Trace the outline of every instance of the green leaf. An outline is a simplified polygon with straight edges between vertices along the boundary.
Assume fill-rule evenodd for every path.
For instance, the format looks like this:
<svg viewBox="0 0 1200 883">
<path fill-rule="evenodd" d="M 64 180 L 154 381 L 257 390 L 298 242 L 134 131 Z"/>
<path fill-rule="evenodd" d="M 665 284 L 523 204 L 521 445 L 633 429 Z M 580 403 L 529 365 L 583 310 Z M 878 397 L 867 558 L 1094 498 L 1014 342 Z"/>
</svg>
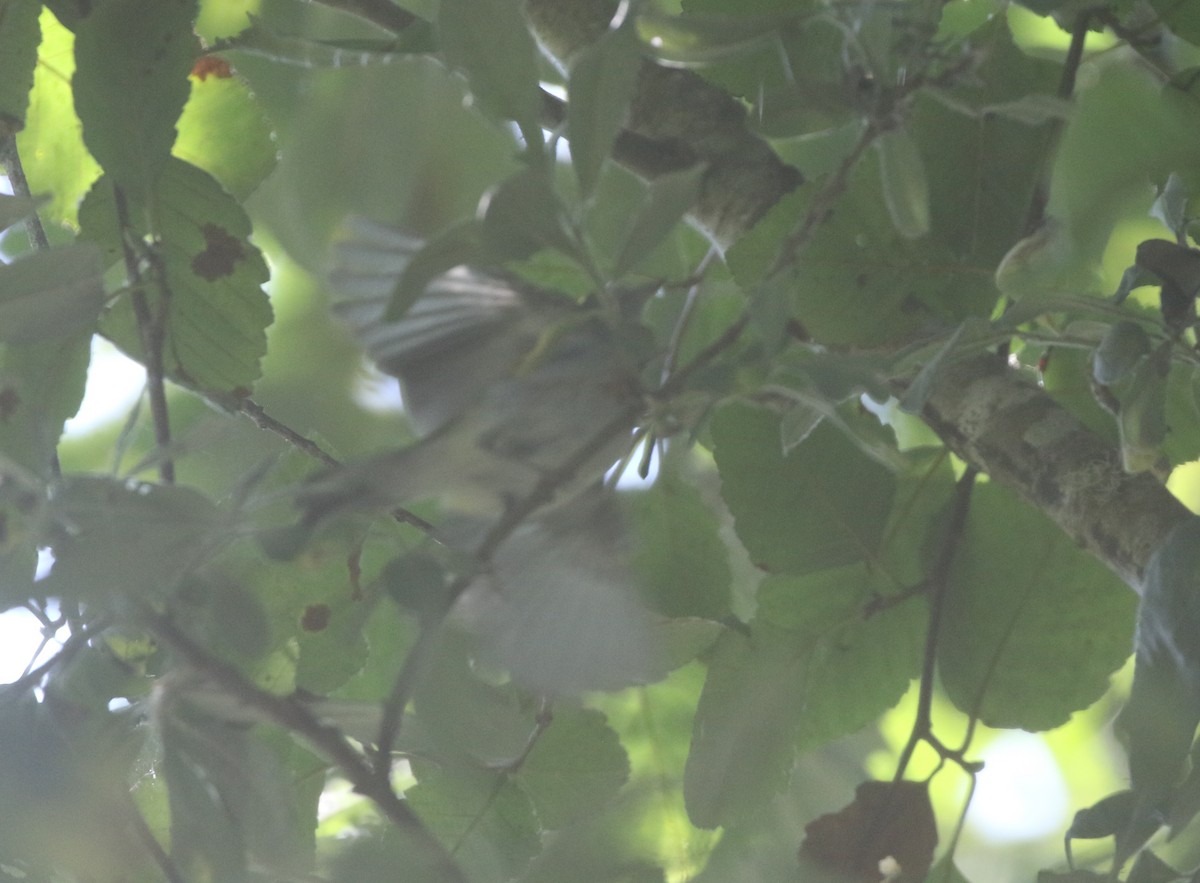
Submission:
<svg viewBox="0 0 1200 883">
<path fill-rule="evenodd" d="M 731 600 L 730 589 L 731 576 L 726 549 L 718 533 L 717 519 L 695 488 L 672 476 L 662 476 L 651 489 L 630 496 L 635 547 L 633 566 L 653 608 L 670 617 L 698 617 L 716 620 L 729 613 Z"/>
<path fill-rule="evenodd" d="M 1130 373 L 1141 359 L 1150 352 L 1150 338 L 1139 324 L 1128 321 L 1120 321 L 1109 327 L 1096 350 L 1093 359 L 1093 376 L 1098 383 L 1110 386 L 1120 381 Z"/>
<path fill-rule="evenodd" d="M 294 749 L 286 739 L 266 738 L 241 726 L 205 720 L 168 699 L 160 731 L 164 746 L 163 767 L 169 786 L 172 860 L 195 875 L 224 879 L 240 879 L 249 863 L 274 870 L 275 874 L 291 876 L 310 871 L 314 860 L 310 830 L 315 821 L 315 798 L 308 783 L 286 762 Z"/>
<path fill-rule="evenodd" d="M 47 512 L 52 526 L 42 541 L 55 552 L 54 567 L 40 585 L 46 593 L 76 600 L 115 601 L 123 598 L 166 597 L 184 575 L 211 554 L 226 519 L 207 497 L 193 489 L 179 486 L 157 486 L 93 476 L 74 476 L 63 480 L 54 492 Z"/>
<path fill-rule="evenodd" d="M 1183 237 L 1186 231 L 1188 202 L 1189 198 L 1187 186 L 1178 174 L 1171 172 L 1150 209 L 1150 216 L 1160 221 L 1164 226 L 1178 237 Z"/>
<path fill-rule="evenodd" d="M 82 400 L 90 356 L 90 334 L 80 334 L 73 337 L 26 345 L 8 345 L 0 351 L 0 454 L 6 460 L 47 481 L 54 477 L 53 461 L 56 447 L 65 422 L 76 413 Z"/>
<path fill-rule="evenodd" d="M 628 234 L 614 262 L 613 273 L 619 277 L 630 271 L 666 238 L 697 200 L 707 167 L 696 165 L 683 170 L 666 173 L 655 178 L 647 186 L 641 205 L 629 222 Z"/>
<path fill-rule="evenodd" d="M 517 785 L 502 772 L 492 771 L 448 759 L 440 763 L 413 763 L 418 785 L 405 792 L 405 798 L 431 832 L 453 852 L 459 864 L 472 880 L 501 881 L 517 877 L 531 858 L 540 848 L 536 818 L 532 805 Z"/>
<path fill-rule="evenodd" d="M 520 6 L 515 0 L 445 0 L 439 7 L 437 27 L 441 52 L 448 66 L 465 72 L 472 93 L 486 113 L 516 122 L 526 141 L 528 151 L 536 152 L 542 149 L 541 131 L 538 125 L 539 79 L 536 61 L 537 49 L 523 17 Z"/>
<path fill-rule="evenodd" d="M 813 749 L 861 728 L 899 700 L 918 671 L 927 612 L 923 602 L 915 599 L 868 616 L 869 582 L 864 567 L 854 565 L 802 576 L 769 576 L 760 589 L 760 614 L 749 638 L 734 634 L 722 636 L 709 660 L 709 671 L 697 711 L 684 782 L 689 817 L 698 827 L 750 823 L 762 817 L 773 793 L 783 789 L 796 752 Z"/>
<path fill-rule="evenodd" d="M 435 51 L 437 46 L 432 27 L 428 22 L 416 21 L 395 39 L 333 40 L 316 39 L 300 34 L 285 34 L 276 30 L 260 17 L 251 15 L 249 25 L 222 47 L 223 53 L 244 54 L 263 58 L 273 62 L 305 68 L 334 68 L 357 67 L 391 63 L 404 56 L 416 53 L 423 54 Z"/>
<path fill-rule="evenodd" d="M 1128 657 L 1135 600 L 1133 594 L 1097 560 L 1075 546 L 1050 520 L 996 485 L 986 483 L 975 488 L 969 517 L 950 575 L 950 587 L 944 603 L 938 658 L 940 675 L 947 694 L 957 707 L 993 727 L 1019 727 L 1034 732 L 1064 723 L 1073 712 L 1088 706 L 1105 693 L 1109 677 Z"/>
<path fill-rule="evenodd" d="M 530 798 L 542 827 L 560 829 L 574 821 L 598 812 L 613 800 L 629 778 L 629 761 L 616 733 L 609 727 L 603 714 L 595 710 L 564 707 L 554 710 L 552 723 L 537 739 L 514 779 Z"/>
<path fill-rule="evenodd" d="M 163 305 L 161 288 L 151 283 L 147 292 L 152 312 L 166 310 L 164 360 L 169 378 L 218 398 L 244 396 L 260 375 L 260 361 L 266 351 L 266 330 L 273 316 L 263 285 L 269 274 L 260 251 L 249 241 L 250 223 L 242 208 L 206 173 L 178 159 L 171 159 L 153 193 L 159 221 L 156 232 L 162 239 L 155 252 L 169 292 Z M 83 236 L 101 245 L 110 261 L 119 260 L 121 239 L 111 182 L 106 178 L 97 183 L 79 210 Z M 142 359 L 141 343 L 132 308 L 127 298 L 118 302 L 103 318 L 100 329 L 134 358 Z M 140 237 L 151 233 L 134 221 L 134 233 Z"/>
<path fill-rule="evenodd" d="M 736 402 L 718 409 L 712 424 L 716 460 L 722 481 L 722 494 L 734 516 L 737 532 L 756 565 L 770 572 L 787 571 L 801 573 L 861 560 L 877 549 L 895 490 L 895 476 L 854 448 L 839 431 L 827 425 L 817 427 L 803 443 L 784 457 L 780 439 L 779 418 L 768 410 Z"/>
<path fill-rule="evenodd" d="M 526 259 L 542 248 L 559 250 L 568 255 L 576 255 L 579 251 L 576 241 L 566 228 L 562 207 L 546 168 L 535 166 L 517 172 L 484 197 L 486 204 L 481 229 L 498 260 Z"/>
<path fill-rule="evenodd" d="M 720 640 L 709 658 L 709 670 L 696 712 L 691 744 L 684 775 L 684 793 L 689 819 L 699 828 L 713 828 L 736 819 L 746 821 L 764 812 L 771 796 L 785 786 L 794 759 L 793 734 L 801 713 L 795 689 L 805 675 L 805 658 L 795 635 L 766 627 L 756 628 L 750 639 L 729 631 Z"/>
<path fill-rule="evenodd" d="M 43 36 L 39 54 L 41 62 L 36 68 L 25 128 L 16 138 L 26 175 L 33 193 L 47 193 L 51 199 L 43 212 L 46 221 L 73 222 L 81 199 L 101 171 L 83 143 L 81 124 L 75 113 L 70 82 L 74 67 L 74 35 L 63 27 L 48 10 L 44 10 L 41 20 Z"/>
<path fill-rule="evenodd" d="M 151 4 L 140 0 L 103 0 L 76 26 L 76 69 L 72 81 L 76 110 L 83 125 L 84 141 L 113 183 L 125 191 L 135 206 L 142 207 L 168 162 L 176 136 L 176 124 L 189 94 L 190 84 L 188 77 L 200 48 L 191 26 L 196 14 L 196 0 L 160 0 Z"/>
<path fill-rule="evenodd" d="M 1200 12 L 1195 5 L 1177 0 L 1150 0 L 1150 5 L 1175 35 L 1195 45 L 1200 45 Z"/>
<path fill-rule="evenodd" d="M 104 295 L 99 249 L 91 243 L 81 243 L 32 253 L 10 264 L 0 266 L 0 342 L 21 344 L 76 335 L 93 327 L 103 305 Z"/>
<path fill-rule="evenodd" d="M 201 81 L 193 82 L 190 95 L 179 119 L 178 133 L 173 152 L 175 156 L 210 173 L 226 191 L 240 201 L 249 196 L 275 167 L 278 149 L 270 125 L 246 83 L 237 77 L 209 76 Z M 229 137 L 235 131 L 238 137 Z"/>
<path fill-rule="evenodd" d="M 917 144 L 925 169 L 929 190 L 931 237 L 943 243 L 963 266 L 991 272 L 1017 240 L 1028 234 L 1027 217 L 1033 195 L 1042 180 L 1049 152 L 1055 145 L 1055 125 L 1033 125 L 984 110 L 1014 103 L 1041 102 L 1057 93 L 1060 65 L 1029 55 L 1015 44 L 1004 16 L 991 14 L 989 22 L 970 35 L 970 46 L 983 59 L 971 77 L 961 79 L 938 97 L 919 93 L 905 127 Z M 958 2 L 946 6 L 945 14 L 967 3 Z M 967 114 L 955 109 L 956 103 L 972 110 Z"/>
<path fill-rule="evenodd" d="M 628 15 L 626 24 L 603 35 L 593 43 L 587 45 L 571 59 L 568 84 L 567 129 L 572 162 L 584 196 L 590 195 L 598 180 L 601 166 L 610 153 L 615 138 L 625 121 L 641 63 L 640 48 L 634 32 L 633 15 Z"/>
<path fill-rule="evenodd" d="M 1129 755 L 1131 784 L 1138 802 L 1137 822 L 1159 809 L 1180 778 L 1200 717 L 1200 591 L 1200 519 L 1193 516 L 1178 524 L 1155 551 L 1146 570 L 1142 599 L 1137 618 L 1134 680 L 1129 700 L 1118 721 L 1118 730 L 1124 732 Z"/>
<path fill-rule="evenodd" d="M 1157 353 L 1144 360 L 1135 368 L 1129 388 L 1120 398 L 1120 409 L 1118 415 L 1118 426 L 1123 466 L 1128 473 L 1135 473 L 1153 470 L 1164 460 L 1163 444 L 1168 434 L 1166 412 L 1169 362 L 1168 350 L 1160 349 Z"/>
<path fill-rule="evenodd" d="M 874 145 L 879 160 L 884 202 L 895 229 L 905 238 L 914 239 L 924 236 L 930 229 L 930 193 L 924 165 L 915 140 L 903 128 L 885 133 L 875 140 Z"/>
<path fill-rule="evenodd" d="M 857 564 L 799 576 L 784 575 L 767 577 L 759 588 L 759 614 L 756 621 L 788 629 L 808 658 L 804 679 L 796 690 L 796 701 L 803 710 L 795 732 L 795 746 L 800 752 L 817 748 L 867 725 L 903 696 L 912 678 L 918 676 L 928 612 L 923 600 L 913 599 L 874 612 L 870 608 L 871 600 L 880 594 L 867 567 Z"/>
<path fill-rule="evenodd" d="M 30 93 L 34 82 L 34 73 L 41 33 L 38 21 L 41 5 L 37 0 L 6 0 L 0 7 L 0 138 L 8 137 L 24 128 Z"/>
</svg>

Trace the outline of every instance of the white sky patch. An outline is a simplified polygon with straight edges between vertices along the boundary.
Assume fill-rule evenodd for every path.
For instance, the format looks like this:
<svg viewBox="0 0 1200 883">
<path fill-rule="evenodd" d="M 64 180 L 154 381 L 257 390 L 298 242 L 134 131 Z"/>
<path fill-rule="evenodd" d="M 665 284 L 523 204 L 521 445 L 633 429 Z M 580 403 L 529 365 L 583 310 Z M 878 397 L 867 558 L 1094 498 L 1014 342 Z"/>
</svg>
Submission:
<svg viewBox="0 0 1200 883">
<path fill-rule="evenodd" d="M 29 611 L 22 608 L 16 608 L 0 613 L 0 684 L 12 683 L 23 675 L 42 642 L 41 624 Z M 38 655 L 35 664 L 42 662 L 54 655 L 61 646 L 55 641 L 50 641 Z"/>
<path fill-rule="evenodd" d="M 638 471 L 645 454 L 646 442 L 644 438 L 634 450 L 616 481 L 616 489 L 621 490 L 639 490 L 651 487 L 655 482 L 659 469 L 659 453 L 656 449 L 652 453 L 646 477 L 641 477 Z M 605 482 L 610 481 L 620 464 L 615 464 L 605 476 Z"/>
<path fill-rule="evenodd" d="M 398 382 L 392 377 L 381 372 L 371 363 L 365 360 L 363 370 L 355 380 L 352 392 L 353 399 L 361 407 L 375 414 L 386 414 L 403 412 L 403 403 Z"/>
<path fill-rule="evenodd" d="M 1013 730 L 997 736 L 983 752 L 984 768 L 978 775 L 977 786 L 967 817 L 968 825 L 979 835 L 993 842 L 1013 842 L 1041 838 L 1062 829 L 1070 809 L 1070 795 L 1053 754 L 1042 739 L 1033 734 Z"/>
<path fill-rule="evenodd" d="M 123 418 L 141 394 L 145 383 L 145 372 L 143 368 L 121 353 L 112 344 L 98 336 L 93 336 L 91 359 L 83 401 L 76 416 L 67 421 L 63 435 L 68 438 L 83 436 L 106 424 Z"/>
</svg>

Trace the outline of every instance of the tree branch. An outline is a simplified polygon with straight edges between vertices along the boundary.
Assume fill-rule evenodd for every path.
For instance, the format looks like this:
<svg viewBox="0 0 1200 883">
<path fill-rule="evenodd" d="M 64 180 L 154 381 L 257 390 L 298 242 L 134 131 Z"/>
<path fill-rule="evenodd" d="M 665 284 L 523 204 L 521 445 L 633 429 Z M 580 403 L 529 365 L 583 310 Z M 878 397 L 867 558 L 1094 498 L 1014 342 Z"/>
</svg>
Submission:
<svg viewBox="0 0 1200 883">
<path fill-rule="evenodd" d="M 1119 451 L 1092 432 L 1033 382 L 1023 377 L 995 355 L 984 354 L 955 363 L 942 372 L 921 416 L 952 451 L 1044 512 L 1068 534 L 1140 593 L 1148 559 L 1171 529 L 1191 514 L 1169 491 L 1147 473 L 1132 475 L 1124 471 Z"/>
<path fill-rule="evenodd" d="M 438 866 L 446 883 L 466 883 L 463 874 L 450 854 L 424 825 L 407 804 L 396 795 L 389 781 L 381 781 L 373 775 L 371 767 L 338 730 L 321 722 L 310 709 L 288 697 L 277 696 L 260 689 L 231 667 L 194 642 L 166 615 L 145 607 L 141 611 L 143 621 L 153 636 L 172 651 L 190 668 L 218 685 L 223 692 L 304 740 L 338 767 L 357 792 L 372 800 L 390 822 L 399 829 L 412 835 Z"/>
</svg>

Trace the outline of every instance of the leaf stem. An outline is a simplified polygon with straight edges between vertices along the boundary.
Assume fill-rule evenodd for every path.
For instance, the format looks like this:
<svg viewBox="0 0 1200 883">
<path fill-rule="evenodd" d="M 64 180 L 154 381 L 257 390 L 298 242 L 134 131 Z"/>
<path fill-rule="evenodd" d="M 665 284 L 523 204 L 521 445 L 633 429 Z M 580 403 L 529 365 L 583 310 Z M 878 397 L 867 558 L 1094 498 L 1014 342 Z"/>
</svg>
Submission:
<svg viewBox="0 0 1200 883">
<path fill-rule="evenodd" d="M 142 275 L 138 255 L 133 246 L 134 232 L 129 214 L 128 203 L 123 189 L 114 183 L 114 198 L 127 276 L 131 287 L 130 296 L 142 346 L 147 376 L 147 394 L 149 399 L 156 443 L 163 455 L 158 467 L 161 481 L 166 484 L 174 484 L 175 476 L 174 461 L 168 452 L 171 444 L 171 434 L 168 403 L 166 398 L 163 350 L 165 328 L 166 290 L 160 292 L 161 303 L 156 315 L 151 309 L 142 284 Z"/>
</svg>

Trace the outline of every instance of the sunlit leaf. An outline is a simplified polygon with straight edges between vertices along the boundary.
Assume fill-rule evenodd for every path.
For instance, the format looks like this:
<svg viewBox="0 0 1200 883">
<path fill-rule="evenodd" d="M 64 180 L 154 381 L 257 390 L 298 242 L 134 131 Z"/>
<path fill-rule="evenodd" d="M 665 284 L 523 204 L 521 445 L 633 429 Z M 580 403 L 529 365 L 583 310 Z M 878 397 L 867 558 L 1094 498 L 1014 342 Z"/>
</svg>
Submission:
<svg viewBox="0 0 1200 883">
<path fill-rule="evenodd" d="M 247 84 L 239 78 L 210 76 L 200 81 L 193 80 L 190 94 L 178 122 L 178 136 L 174 145 L 174 155 L 208 172 L 236 199 L 246 199 L 274 168 L 278 149 L 270 126 Z M 229 138 L 229 132 L 237 132 L 237 138 Z"/>
</svg>

